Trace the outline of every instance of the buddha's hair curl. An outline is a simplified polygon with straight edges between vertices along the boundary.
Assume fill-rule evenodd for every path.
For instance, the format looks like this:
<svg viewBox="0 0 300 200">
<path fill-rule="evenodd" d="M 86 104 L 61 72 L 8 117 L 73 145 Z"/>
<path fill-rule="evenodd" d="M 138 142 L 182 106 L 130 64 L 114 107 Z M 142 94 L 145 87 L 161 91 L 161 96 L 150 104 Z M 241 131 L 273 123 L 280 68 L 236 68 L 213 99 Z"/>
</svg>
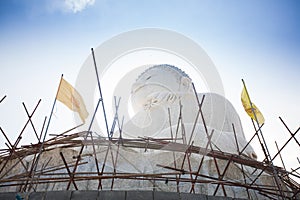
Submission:
<svg viewBox="0 0 300 200">
<path fill-rule="evenodd" d="M 172 65 L 166 64 L 158 64 L 160 65 L 155 65 L 151 67 L 150 67 L 144 71 L 144 72 L 140 74 L 136 80 L 137 81 L 139 80 L 151 71 L 155 69 L 165 70 L 167 72 L 175 73 L 181 77 L 186 77 L 190 79 L 190 78 L 184 71 L 177 67 Z"/>
</svg>

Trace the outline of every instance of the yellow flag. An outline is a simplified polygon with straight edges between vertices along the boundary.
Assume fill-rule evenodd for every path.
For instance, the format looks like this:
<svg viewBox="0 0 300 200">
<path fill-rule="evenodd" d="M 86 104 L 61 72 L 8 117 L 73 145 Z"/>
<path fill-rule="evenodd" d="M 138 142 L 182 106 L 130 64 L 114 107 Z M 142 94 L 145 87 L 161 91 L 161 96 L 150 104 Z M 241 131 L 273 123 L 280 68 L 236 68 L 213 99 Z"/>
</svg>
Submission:
<svg viewBox="0 0 300 200">
<path fill-rule="evenodd" d="M 262 114 L 256 106 L 252 103 L 253 110 L 252 110 L 249 97 L 248 96 L 245 88 L 244 86 L 241 95 L 241 100 L 244 108 L 247 113 L 252 119 L 256 121 L 255 117 L 256 114 L 257 121 L 259 124 L 263 124 L 265 121 L 265 120 Z M 255 112 L 255 115 L 254 114 Z"/>
<path fill-rule="evenodd" d="M 81 96 L 72 85 L 62 78 L 59 89 L 57 95 L 56 99 L 58 100 L 67 106 L 67 107 L 75 112 L 79 112 L 78 113 L 82 121 L 85 123 L 85 119 L 88 117 L 88 113 L 85 106 L 84 102 Z"/>
</svg>

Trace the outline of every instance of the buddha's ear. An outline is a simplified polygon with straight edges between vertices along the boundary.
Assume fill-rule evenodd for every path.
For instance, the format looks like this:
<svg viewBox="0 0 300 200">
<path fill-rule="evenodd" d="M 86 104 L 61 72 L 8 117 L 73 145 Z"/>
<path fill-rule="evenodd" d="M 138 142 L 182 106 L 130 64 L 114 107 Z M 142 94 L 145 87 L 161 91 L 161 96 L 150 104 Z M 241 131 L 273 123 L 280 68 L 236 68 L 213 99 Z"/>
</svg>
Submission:
<svg viewBox="0 0 300 200">
<path fill-rule="evenodd" d="M 183 76 L 181 79 L 180 83 L 180 87 L 181 91 L 189 91 L 192 87 L 192 82 L 190 78 L 186 77 Z"/>
</svg>

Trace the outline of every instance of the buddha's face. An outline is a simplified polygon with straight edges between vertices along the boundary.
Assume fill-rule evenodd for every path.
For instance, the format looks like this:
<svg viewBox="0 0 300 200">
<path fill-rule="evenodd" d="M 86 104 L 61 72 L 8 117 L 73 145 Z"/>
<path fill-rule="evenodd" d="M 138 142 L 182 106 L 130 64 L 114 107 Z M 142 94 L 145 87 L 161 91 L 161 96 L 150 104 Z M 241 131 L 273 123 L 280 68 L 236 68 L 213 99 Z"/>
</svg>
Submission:
<svg viewBox="0 0 300 200">
<path fill-rule="evenodd" d="M 133 107 L 135 112 L 137 112 L 145 107 L 149 100 L 149 96 L 155 93 L 166 92 L 175 94 L 185 92 L 187 91 L 190 85 L 191 81 L 188 77 L 182 75 L 177 71 L 167 65 L 164 65 L 160 67 L 153 67 L 148 70 L 140 76 L 134 84 L 133 83 L 131 94 L 132 94 L 131 98 Z"/>
</svg>

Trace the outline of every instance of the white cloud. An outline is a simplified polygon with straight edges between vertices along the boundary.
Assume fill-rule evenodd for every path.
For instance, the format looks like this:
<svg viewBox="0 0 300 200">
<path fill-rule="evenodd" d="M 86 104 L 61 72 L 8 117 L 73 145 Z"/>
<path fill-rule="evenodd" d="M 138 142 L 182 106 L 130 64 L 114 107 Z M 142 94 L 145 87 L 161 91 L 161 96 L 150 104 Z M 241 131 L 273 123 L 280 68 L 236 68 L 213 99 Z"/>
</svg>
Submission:
<svg viewBox="0 0 300 200">
<path fill-rule="evenodd" d="M 88 6 L 90 6 L 94 4 L 95 2 L 95 0 L 65 0 L 64 3 L 66 9 L 73 12 L 74 13 L 80 12 L 86 8 Z"/>
<path fill-rule="evenodd" d="M 65 13 L 71 12 L 73 13 L 77 13 L 82 11 L 88 7 L 94 5 L 94 4 L 96 0 L 46 0 L 45 9 L 46 7 L 47 12 L 52 13 L 58 11 Z"/>
</svg>

